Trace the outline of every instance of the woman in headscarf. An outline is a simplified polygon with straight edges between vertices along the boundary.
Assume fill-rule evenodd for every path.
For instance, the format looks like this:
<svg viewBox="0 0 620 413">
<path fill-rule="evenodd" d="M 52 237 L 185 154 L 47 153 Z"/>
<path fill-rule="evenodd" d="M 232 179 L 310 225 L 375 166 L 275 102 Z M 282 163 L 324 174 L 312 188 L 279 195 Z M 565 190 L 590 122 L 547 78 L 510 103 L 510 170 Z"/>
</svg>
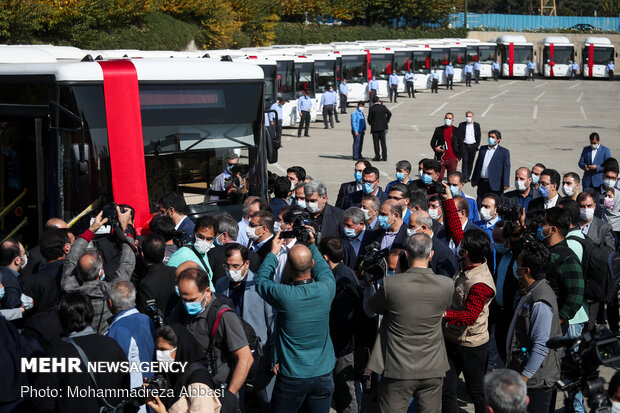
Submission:
<svg viewBox="0 0 620 413">
<path fill-rule="evenodd" d="M 164 324 L 156 330 L 157 362 L 187 362 L 183 373 L 168 373 L 166 377 L 171 388 L 174 392 L 174 397 L 161 399 L 157 397 L 148 401 L 147 405 L 157 413 L 187 413 L 192 412 L 219 413 L 221 409 L 221 404 L 214 392 L 212 379 L 206 366 L 200 361 L 204 359 L 204 350 L 200 344 L 185 327 L 177 323 Z M 187 395 L 181 394 L 183 390 Z"/>
<path fill-rule="evenodd" d="M 45 352 L 51 347 L 52 343 L 60 338 L 62 331 L 61 325 L 57 313 L 57 307 L 59 300 L 59 292 L 55 279 L 45 274 L 34 274 L 23 279 L 23 285 L 24 293 L 33 299 L 33 308 L 24 314 L 25 319 L 22 334 L 31 344 L 35 348 L 39 347 L 41 351 Z"/>
</svg>

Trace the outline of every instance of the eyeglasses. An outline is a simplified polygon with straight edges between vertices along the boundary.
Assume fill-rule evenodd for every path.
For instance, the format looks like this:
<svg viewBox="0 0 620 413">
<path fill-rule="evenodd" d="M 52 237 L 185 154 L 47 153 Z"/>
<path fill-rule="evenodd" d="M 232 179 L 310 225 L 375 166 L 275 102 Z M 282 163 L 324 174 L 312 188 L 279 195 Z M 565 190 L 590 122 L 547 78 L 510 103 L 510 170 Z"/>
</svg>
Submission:
<svg viewBox="0 0 620 413">
<path fill-rule="evenodd" d="M 355 169 L 355 172 L 363 173 L 364 169 Z"/>
<path fill-rule="evenodd" d="M 259 227 L 262 226 L 258 223 L 250 222 L 248 225 L 251 227 Z"/>
<path fill-rule="evenodd" d="M 395 200 L 399 201 L 405 199 L 402 197 L 392 196 L 388 196 L 387 199 Z"/>
<path fill-rule="evenodd" d="M 366 183 L 371 184 L 375 183 L 377 180 L 368 181 L 366 180 L 362 180 L 362 183 Z"/>
<path fill-rule="evenodd" d="M 538 185 L 539 184 L 541 186 L 546 187 L 551 185 L 551 183 L 549 182 L 539 181 Z"/>
</svg>

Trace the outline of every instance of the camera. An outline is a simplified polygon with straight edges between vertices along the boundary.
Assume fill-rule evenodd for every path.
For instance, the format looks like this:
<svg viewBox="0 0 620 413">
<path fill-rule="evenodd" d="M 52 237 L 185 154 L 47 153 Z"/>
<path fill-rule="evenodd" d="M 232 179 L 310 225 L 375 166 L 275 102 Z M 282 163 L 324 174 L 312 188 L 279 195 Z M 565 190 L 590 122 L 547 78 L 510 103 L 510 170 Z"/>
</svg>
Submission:
<svg viewBox="0 0 620 413">
<path fill-rule="evenodd" d="M 427 191 L 428 195 L 434 195 L 436 194 L 441 195 L 445 194 L 445 189 L 446 189 L 441 181 L 432 181 Z"/>
<path fill-rule="evenodd" d="M 590 332 L 583 333 L 580 338 L 553 338 L 546 343 L 550 349 L 565 348 L 565 354 L 562 360 L 562 378 L 556 383 L 556 387 L 568 394 L 564 402 L 566 412 L 574 412 L 573 402 L 576 394 L 581 391 L 588 400 L 589 412 L 609 412 L 605 392 L 605 380 L 599 376 L 598 369 L 600 365 L 609 366 L 620 360 L 620 340 L 613 335 L 609 330 L 599 329 L 594 337 Z"/>
<path fill-rule="evenodd" d="M 161 327 L 164 323 L 164 315 L 162 311 L 158 307 L 156 299 L 150 299 L 146 301 L 146 308 L 145 312 L 151 319 L 155 325 L 156 328 Z"/>
<path fill-rule="evenodd" d="M 310 240 L 310 230 L 305 226 L 309 225 L 315 227 L 314 222 L 310 219 L 310 215 L 307 211 L 300 209 L 294 209 L 290 211 L 292 218 L 290 221 L 293 223 L 292 230 L 288 231 L 284 231 L 280 232 L 280 237 L 284 239 L 291 238 L 296 238 L 298 242 L 307 245 Z"/>
<path fill-rule="evenodd" d="M 359 273 L 361 278 L 368 282 L 375 282 L 386 276 L 387 270 L 387 263 L 386 258 L 389 254 L 389 250 L 385 249 L 381 250 L 381 244 L 376 241 L 365 247 L 364 255 L 360 257 L 359 268 Z"/>
<path fill-rule="evenodd" d="M 523 213 L 523 207 L 519 205 L 509 205 L 501 204 L 497 211 L 502 220 L 507 223 L 506 226 L 510 234 L 514 234 L 514 228 L 516 223 L 519 222 L 520 218 Z M 525 226 L 522 231 L 524 238 L 529 241 L 536 240 L 536 233 L 540 224 L 542 223 L 546 210 L 539 210 L 537 211 L 531 211 L 526 214 L 524 222 Z"/>
<path fill-rule="evenodd" d="M 160 394 L 164 391 L 170 388 L 168 383 L 166 379 L 163 375 L 155 375 L 146 381 L 141 387 L 137 388 L 141 390 L 145 389 L 147 395 Z M 135 407 L 139 407 L 145 404 L 147 400 L 148 396 L 142 397 L 135 396 L 131 398 L 131 399 L 129 404 Z"/>
</svg>

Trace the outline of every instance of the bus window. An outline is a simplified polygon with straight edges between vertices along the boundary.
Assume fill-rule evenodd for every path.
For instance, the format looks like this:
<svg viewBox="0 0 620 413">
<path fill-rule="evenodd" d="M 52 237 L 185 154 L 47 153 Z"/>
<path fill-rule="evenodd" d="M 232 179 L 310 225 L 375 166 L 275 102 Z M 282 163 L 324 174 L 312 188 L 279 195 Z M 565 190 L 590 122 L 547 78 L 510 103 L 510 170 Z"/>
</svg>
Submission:
<svg viewBox="0 0 620 413">
<path fill-rule="evenodd" d="M 317 79 L 317 91 L 321 92 L 325 90 L 327 86 L 331 85 L 335 87 L 335 65 L 336 61 L 332 60 L 322 61 L 318 60 L 314 63 L 315 67 L 315 71 Z"/>
<path fill-rule="evenodd" d="M 494 46 L 479 46 L 478 49 L 478 60 L 481 64 L 490 63 L 488 64 L 495 62 L 497 54 L 496 53 L 496 47 Z"/>
<path fill-rule="evenodd" d="M 445 69 L 445 67 L 449 61 L 450 48 L 433 48 L 431 51 L 431 64 L 433 69 Z"/>
<path fill-rule="evenodd" d="M 519 64 L 527 64 L 532 58 L 532 46 L 525 46 L 514 45 L 514 63 Z M 505 45 L 505 56 L 503 56 L 503 60 L 507 63 L 509 56 L 509 45 Z"/>
<path fill-rule="evenodd" d="M 272 103 L 276 101 L 274 78 L 275 80 L 276 66 L 274 65 L 260 65 L 264 72 L 265 86 L 265 105 L 268 106 Z"/>
<path fill-rule="evenodd" d="M 451 48 L 450 51 L 450 59 L 452 62 L 454 67 L 459 68 L 464 68 L 467 50 L 465 47 L 461 47 L 457 48 Z"/>
<path fill-rule="evenodd" d="M 371 53 L 371 64 L 372 74 L 379 80 L 386 80 L 392 71 L 393 54 L 377 54 Z"/>
<path fill-rule="evenodd" d="M 353 83 L 363 83 L 367 81 L 365 73 L 366 67 L 366 55 L 352 55 L 350 56 L 342 56 L 342 76 L 350 82 Z"/>
<path fill-rule="evenodd" d="M 599 65 L 607 65 L 608 62 L 614 60 L 614 49 L 607 47 L 602 47 L 594 46 L 594 54 L 593 56 L 594 64 Z M 586 48 L 586 52 L 583 56 L 588 57 L 588 52 Z"/>
<path fill-rule="evenodd" d="M 573 59 L 573 55 L 574 55 L 572 46 L 559 46 L 555 45 L 554 48 L 553 61 L 557 64 L 569 64 Z M 550 59 L 550 50 L 548 46 L 545 46 L 543 52 L 543 62 L 547 64 Z"/>
<path fill-rule="evenodd" d="M 408 71 L 413 69 L 412 62 L 412 57 L 413 53 L 404 51 L 395 51 L 394 54 L 394 69 L 399 75 L 403 75 Z"/>
<path fill-rule="evenodd" d="M 296 99 L 293 87 L 293 61 L 282 61 L 277 63 L 277 85 L 276 89 L 278 94 L 278 97 L 282 97 L 290 101 L 291 101 Z"/>
<path fill-rule="evenodd" d="M 314 63 L 300 63 L 296 62 L 294 65 L 295 69 L 295 91 L 299 92 L 304 91 L 310 92 L 310 97 L 315 97 L 315 91 L 313 75 L 313 67 Z"/>
<path fill-rule="evenodd" d="M 415 73 L 427 74 L 430 72 L 431 64 L 431 51 L 426 51 L 424 52 L 414 52 L 414 69 Z"/>
</svg>

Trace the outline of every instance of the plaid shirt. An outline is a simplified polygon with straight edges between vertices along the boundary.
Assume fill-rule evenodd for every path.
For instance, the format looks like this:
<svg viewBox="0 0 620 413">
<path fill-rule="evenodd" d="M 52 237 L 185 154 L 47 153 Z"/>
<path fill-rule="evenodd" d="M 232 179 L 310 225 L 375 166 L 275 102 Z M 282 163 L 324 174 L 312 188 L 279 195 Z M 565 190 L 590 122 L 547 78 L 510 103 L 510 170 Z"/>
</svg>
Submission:
<svg viewBox="0 0 620 413">
<path fill-rule="evenodd" d="M 454 245 L 458 246 L 462 240 L 463 236 L 463 231 L 461 222 L 459 218 L 457 209 L 455 204 L 454 199 L 450 198 L 443 201 L 444 217 L 444 221 L 450 238 L 454 241 Z"/>
<path fill-rule="evenodd" d="M 559 318 L 566 321 L 573 318 L 582 305 L 584 298 L 584 282 L 581 264 L 576 256 L 568 246 L 567 242 L 564 240 L 559 243 L 549 248 L 551 255 L 551 269 L 548 274 L 547 278 L 557 297 L 559 310 Z"/>
<path fill-rule="evenodd" d="M 468 326 L 473 325 L 482 311 L 487 301 L 493 297 L 493 290 L 483 283 L 475 283 L 469 290 L 465 305 L 467 310 L 463 311 L 447 310 L 445 318 L 447 323 L 458 326 Z"/>
</svg>

